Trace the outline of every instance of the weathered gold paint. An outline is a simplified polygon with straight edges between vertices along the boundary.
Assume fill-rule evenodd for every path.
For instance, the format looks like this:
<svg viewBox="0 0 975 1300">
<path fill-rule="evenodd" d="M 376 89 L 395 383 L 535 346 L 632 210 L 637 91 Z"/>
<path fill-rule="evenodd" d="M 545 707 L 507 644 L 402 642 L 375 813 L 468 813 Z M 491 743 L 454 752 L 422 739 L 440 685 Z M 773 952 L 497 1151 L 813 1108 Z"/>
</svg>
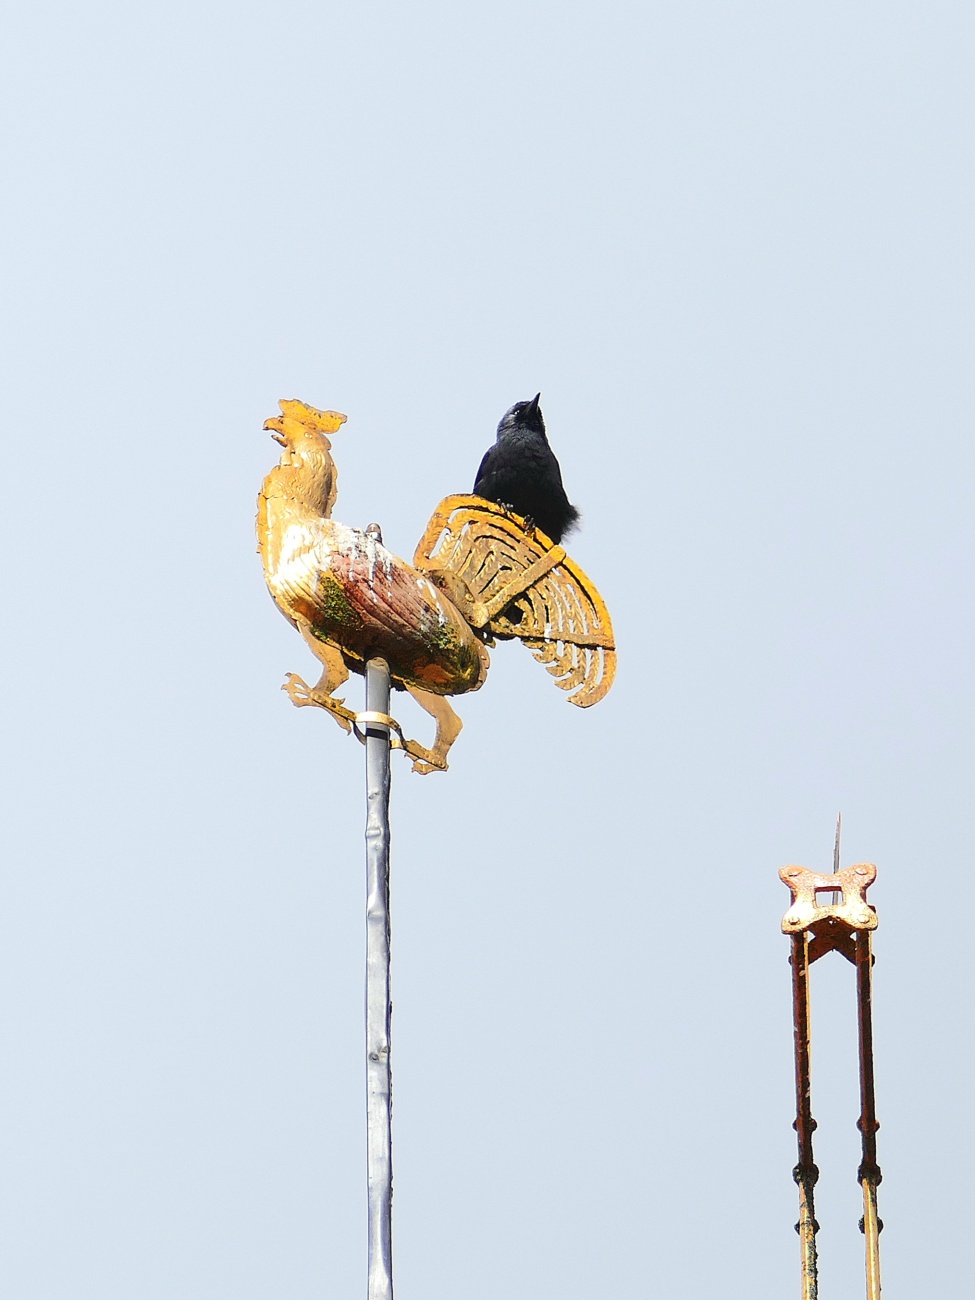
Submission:
<svg viewBox="0 0 975 1300">
<path fill-rule="evenodd" d="M 587 708 L 602 699 L 613 683 L 616 667 L 615 643 L 609 613 L 595 586 L 564 550 L 539 530 L 527 531 L 524 520 L 499 505 L 476 496 L 456 495 L 443 500 L 432 517 L 412 560 L 452 597 L 471 624 L 500 639 L 521 639 L 565 691 L 573 691 L 569 702 Z"/>
<path fill-rule="evenodd" d="M 283 684 L 294 704 L 326 708 L 346 730 L 355 729 L 358 716 L 334 696 L 351 671 L 362 673 L 367 659 L 379 655 L 388 662 L 394 685 L 409 691 L 437 722 L 437 737 L 430 751 L 404 738 L 393 720 L 394 742 L 414 757 L 414 771 L 445 770 L 446 754 L 463 725 L 445 698 L 478 689 L 487 676 L 491 638 L 521 639 L 580 708 L 596 703 L 610 688 L 615 672 L 615 648 L 609 615 L 596 589 L 561 547 L 501 507 L 477 497 L 457 496 L 445 498 L 431 520 L 411 566 L 385 548 L 376 536 L 330 519 L 337 495 L 337 477 L 329 438 L 347 417 L 291 400 L 280 402 L 282 414 L 264 423 L 283 448 L 279 464 L 266 477 L 258 502 L 258 536 L 267 585 L 280 610 L 299 631 L 323 667 L 321 678 L 313 688 L 291 673 Z"/>
</svg>

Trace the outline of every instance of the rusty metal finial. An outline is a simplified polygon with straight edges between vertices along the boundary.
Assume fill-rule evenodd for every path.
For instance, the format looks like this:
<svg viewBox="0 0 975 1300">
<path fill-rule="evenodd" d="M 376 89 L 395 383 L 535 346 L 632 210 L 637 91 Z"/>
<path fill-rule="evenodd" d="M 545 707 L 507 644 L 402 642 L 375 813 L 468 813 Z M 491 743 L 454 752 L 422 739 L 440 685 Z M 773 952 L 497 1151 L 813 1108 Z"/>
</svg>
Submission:
<svg viewBox="0 0 975 1300">
<path fill-rule="evenodd" d="M 796 1121 L 798 1162 L 792 1173 L 799 1189 L 800 1211 L 796 1229 L 801 1239 L 801 1300 L 818 1300 L 818 1268 L 814 1190 L 820 1172 L 813 1159 L 813 1133 L 816 1127 L 811 1107 L 809 967 L 820 957 L 835 950 L 857 967 L 858 1040 L 861 1111 L 857 1124 L 861 1134 L 862 1158 L 857 1175 L 863 1192 L 864 1214 L 859 1224 L 865 1236 L 866 1300 L 880 1300 L 879 1234 L 883 1226 L 877 1212 L 877 1188 L 882 1176 L 876 1158 L 876 1120 L 872 1035 L 872 933 L 877 927 L 877 914 L 864 895 L 878 874 L 873 863 L 863 863 L 841 870 L 839 860 L 840 824 L 838 820 L 832 874 L 817 873 L 795 865 L 783 867 L 778 874 L 791 890 L 793 900 L 782 922 L 782 931 L 791 936 L 796 1090 Z"/>
</svg>

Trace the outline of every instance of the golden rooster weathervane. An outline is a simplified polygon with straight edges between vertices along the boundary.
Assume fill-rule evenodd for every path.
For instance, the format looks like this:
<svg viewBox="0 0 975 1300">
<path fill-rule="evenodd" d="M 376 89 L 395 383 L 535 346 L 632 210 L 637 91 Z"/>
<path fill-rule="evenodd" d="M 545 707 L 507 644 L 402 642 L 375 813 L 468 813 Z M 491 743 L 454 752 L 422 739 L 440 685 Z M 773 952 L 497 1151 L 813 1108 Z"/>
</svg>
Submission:
<svg viewBox="0 0 975 1300">
<path fill-rule="evenodd" d="M 500 639 L 521 639 L 578 707 L 590 707 L 605 696 L 615 676 L 616 653 L 610 616 L 596 588 L 561 547 L 502 506 L 473 495 L 453 495 L 439 503 L 409 565 L 384 547 L 376 525 L 362 531 L 332 520 L 337 476 L 329 439 L 347 419 L 335 411 L 320 411 L 296 400 L 282 400 L 281 415 L 264 422 L 283 449 L 280 462 L 266 477 L 259 497 L 258 536 L 267 584 L 279 609 L 298 630 L 322 666 L 321 678 L 312 686 L 290 673 L 283 686 L 296 706 L 321 706 L 345 729 L 362 737 L 362 725 L 379 722 L 392 729 L 391 744 L 408 752 L 418 773 L 447 770 L 446 755 L 463 725 L 447 698 L 481 688 L 489 668 L 488 648 Z M 405 738 L 392 717 L 353 712 L 335 694 L 352 671 L 362 674 L 372 656 L 387 660 L 393 685 L 407 691 L 436 721 L 436 737 L 430 749 Z"/>
<path fill-rule="evenodd" d="M 280 462 L 266 477 L 259 497 L 258 536 L 267 584 L 279 609 L 300 632 L 323 669 L 312 687 L 291 673 L 283 685 L 295 706 L 319 706 L 364 741 L 366 752 L 366 1054 L 369 1300 L 393 1300 L 390 936 L 389 901 L 389 757 L 392 746 L 408 752 L 418 773 L 447 770 L 446 754 L 463 726 L 447 698 L 481 688 L 489 668 L 488 648 L 499 639 L 521 639 L 578 707 L 592 706 L 606 694 L 614 679 L 616 656 L 610 617 L 597 591 L 563 548 L 509 509 L 476 495 L 446 497 L 435 511 L 410 565 L 385 548 L 376 524 L 362 531 L 332 520 L 337 477 L 329 439 L 347 419 L 343 414 L 317 410 L 299 401 L 281 401 L 282 414 L 264 423 L 283 448 Z M 391 685 L 408 691 L 436 721 L 436 737 L 430 749 L 406 738 L 388 711 Z M 365 711 L 353 712 L 336 694 L 352 671 L 365 676 Z M 528 405 L 540 421 L 536 400 Z"/>
</svg>

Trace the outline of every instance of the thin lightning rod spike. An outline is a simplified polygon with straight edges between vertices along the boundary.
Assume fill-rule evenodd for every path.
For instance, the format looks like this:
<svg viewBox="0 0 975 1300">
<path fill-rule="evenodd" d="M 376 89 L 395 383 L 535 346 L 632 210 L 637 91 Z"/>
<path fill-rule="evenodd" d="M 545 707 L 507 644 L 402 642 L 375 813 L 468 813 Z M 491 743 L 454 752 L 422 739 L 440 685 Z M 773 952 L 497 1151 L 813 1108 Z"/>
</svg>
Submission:
<svg viewBox="0 0 975 1300">
<path fill-rule="evenodd" d="M 368 1231 L 368 1300 L 393 1300 L 392 1249 L 392 1127 L 389 858 L 390 727 L 373 723 L 366 727 L 366 774 L 367 798 L 366 849 L 367 881 L 366 935 L 366 1032 Z M 391 684 L 389 664 L 377 656 L 366 663 L 366 710 L 388 715 Z"/>
<path fill-rule="evenodd" d="M 838 874 L 840 870 L 841 854 L 842 813 L 839 812 L 837 818 L 834 842 L 833 859 L 833 875 Z M 839 905 L 843 900 L 841 891 L 834 891 L 832 895 L 832 905 Z"/>
</svg>

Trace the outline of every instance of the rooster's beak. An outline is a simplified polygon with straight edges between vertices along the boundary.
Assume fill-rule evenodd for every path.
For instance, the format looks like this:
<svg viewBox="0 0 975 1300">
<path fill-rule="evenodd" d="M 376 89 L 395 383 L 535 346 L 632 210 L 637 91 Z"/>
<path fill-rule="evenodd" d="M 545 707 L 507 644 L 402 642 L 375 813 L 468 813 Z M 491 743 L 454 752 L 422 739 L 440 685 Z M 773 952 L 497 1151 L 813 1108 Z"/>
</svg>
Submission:
<svg viewBox="0 0 975 1300">
<path fill-rule="evenodd" d="M 271 433 L 272 439 L 287 448 L 287 441 L 284 435 L 284 423 L 282 417 L 278 416 L 269 419 L 264 422 L 264 429 L 274 431 Z"/>
</svg>

